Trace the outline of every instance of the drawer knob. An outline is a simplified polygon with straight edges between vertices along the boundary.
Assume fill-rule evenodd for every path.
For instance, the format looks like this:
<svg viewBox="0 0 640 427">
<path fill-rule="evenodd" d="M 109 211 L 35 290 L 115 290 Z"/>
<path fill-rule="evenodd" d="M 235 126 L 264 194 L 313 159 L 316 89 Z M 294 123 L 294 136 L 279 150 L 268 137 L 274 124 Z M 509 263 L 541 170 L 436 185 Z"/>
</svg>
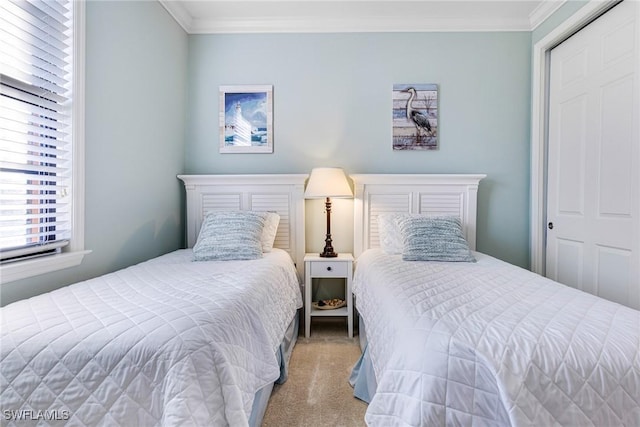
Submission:
<svg viewBox="0 0 640 427">
<path fill-rule="evenodd" d="M 332 269 L 331 265 L 330 267 L 329 265 L 327 268 L 327 271 L 331 271 Z"/>
</svg>

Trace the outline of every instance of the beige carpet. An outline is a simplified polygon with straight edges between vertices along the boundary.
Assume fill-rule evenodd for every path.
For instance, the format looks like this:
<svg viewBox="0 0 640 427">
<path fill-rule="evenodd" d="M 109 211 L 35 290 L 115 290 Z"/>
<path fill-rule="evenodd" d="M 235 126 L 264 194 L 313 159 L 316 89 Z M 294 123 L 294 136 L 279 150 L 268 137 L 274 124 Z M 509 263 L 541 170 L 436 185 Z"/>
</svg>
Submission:
<svg viewBox="0 0 640 427">
<path fill-rule="evenodd" d="M 367 405 L 353 396 L 353 390 L 348 381 L 350 371 L 360 355 L 357 336 L 350 340 L 347 336 L 346 326 L 343 319 L 317 318 L 313 320 L 310 339 L 300 336 L 291 356 L 289 375 L 288 379 L 284 384 L 275 386 L 263 419 L 263 427 L 312 427 L 317 426 L 358 427 L 365 426 L 364 417 Z"/>
</svg>

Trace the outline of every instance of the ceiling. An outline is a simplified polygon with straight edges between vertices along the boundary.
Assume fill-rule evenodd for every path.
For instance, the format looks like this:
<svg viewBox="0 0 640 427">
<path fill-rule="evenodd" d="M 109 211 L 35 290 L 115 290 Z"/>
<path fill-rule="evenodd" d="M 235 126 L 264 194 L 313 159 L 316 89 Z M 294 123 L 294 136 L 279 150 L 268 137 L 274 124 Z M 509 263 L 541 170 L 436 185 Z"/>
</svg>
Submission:
<svg viewBox="0 0 640 427">
<path fill-rule="evenodd" d="M 529 31 L 534 29 L 567 0 L 351 0 L 347 1 L 337 0 L 158 0 L 189 34 L 218 33 L 368 32 L 478 31 Z"/>
</svg>

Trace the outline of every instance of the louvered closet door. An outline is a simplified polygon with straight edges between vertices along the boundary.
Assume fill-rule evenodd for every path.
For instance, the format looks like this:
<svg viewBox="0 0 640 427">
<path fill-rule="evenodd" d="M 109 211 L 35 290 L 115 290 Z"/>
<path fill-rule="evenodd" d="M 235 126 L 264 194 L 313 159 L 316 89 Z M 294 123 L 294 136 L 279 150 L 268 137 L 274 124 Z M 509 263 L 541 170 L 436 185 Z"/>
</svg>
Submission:
<svg viewBox="0 0 640 427">
<path fill-rule="evenodd" d="M 565 284 L 640 309 L 640 284 L 639 167 L 640 73 L 640 35 L 639 24 L 640 2 L 624 1 L 551 51 L 550 70 L 547 218 L 547 276 Z"/>
</svg>

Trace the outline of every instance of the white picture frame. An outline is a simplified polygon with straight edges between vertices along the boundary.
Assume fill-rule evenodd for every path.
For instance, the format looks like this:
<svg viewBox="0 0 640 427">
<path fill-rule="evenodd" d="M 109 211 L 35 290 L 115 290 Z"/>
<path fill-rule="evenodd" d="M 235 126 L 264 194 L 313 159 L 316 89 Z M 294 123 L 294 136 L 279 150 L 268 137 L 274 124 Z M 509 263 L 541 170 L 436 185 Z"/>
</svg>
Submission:
<svg viewBox="0 0 640 427">
<path fill-rule="evenodd" d="M 219 153 L 273 153 L 273 85 L 225 85 L 220 87 L 219 102 L 219 115 L 220 124 Z"/>
<path fill-rule="evenodd" d="M 393 150 L 435 150 L 439 149 L 438 104 L 438 84 L 394 84 L 393 89 L 393 140 L 392 144 Z"/>
</svg>

